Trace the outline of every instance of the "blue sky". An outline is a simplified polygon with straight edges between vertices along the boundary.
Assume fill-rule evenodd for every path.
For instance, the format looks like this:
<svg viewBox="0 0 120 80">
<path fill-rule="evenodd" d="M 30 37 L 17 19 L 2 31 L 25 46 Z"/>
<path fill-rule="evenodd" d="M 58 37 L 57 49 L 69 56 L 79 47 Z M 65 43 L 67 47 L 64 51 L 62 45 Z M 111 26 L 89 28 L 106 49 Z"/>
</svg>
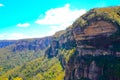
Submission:
<svg viewBox="0 0 120 80">
<path fill-rule="evenodd" d="M 89 10 L 93 8 L 102 7 L 114 6 L 118 6 L 120 5 L 120 1 L 118 0 L 0 0 L 0 40 L 9 39 L 16 39 L 31 38 L 35 38 L 47 36 L 52 35 L 57 31 L 65 29 L 67 27 L 72 24 L 74 20 L 80 16 L 85 13 Z"/>
</svg>

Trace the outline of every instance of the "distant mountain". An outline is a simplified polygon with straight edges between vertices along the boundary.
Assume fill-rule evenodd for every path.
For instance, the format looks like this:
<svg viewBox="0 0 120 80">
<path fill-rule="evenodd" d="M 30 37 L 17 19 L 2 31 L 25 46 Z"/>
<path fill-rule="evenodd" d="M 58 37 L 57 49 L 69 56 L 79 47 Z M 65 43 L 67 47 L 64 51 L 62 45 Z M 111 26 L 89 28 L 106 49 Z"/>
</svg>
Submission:
<svg viewBox="0 0 120 80">
<path fill-rule="evenodd" d="M 97 8 L 93 9 L 89 11 L 85 14 L 80 17 L 70 26 L 65 30 L 60 31 L 55 33 L 52 37 L 48 37 L 40 39 L 36 39 L 12 41 L 1 41 L 0 43 L 1 47 L 0 52 L 0 80 L 53 80 L 120 80 L 120 6 L 115 6 L 117 7 Z"/>
<path fill-rule="evenodd" d="M 0 48 L 4 48 L 8 46 L 13 46 L 13 51 L 21 51 L 26 49 L 29 50 L 36 50 L 37 52 L 38 49 L 42 50 L 46 48 L 46 46 L 47 48 L 49 44 L 50 45 L 52 37 L 47 37 L 43 38 L 32 39 L 28 39 L 14 40 L 1 40 L 0 43 Z"/>
<path fill-rule="evenodd" d="M 0 43 L 0 48 L 4 48 L 5 47 L 16 43 L 16 41 L 14 40 L 9 41 L 11 40 L 1 40 Z"/>
</svg>

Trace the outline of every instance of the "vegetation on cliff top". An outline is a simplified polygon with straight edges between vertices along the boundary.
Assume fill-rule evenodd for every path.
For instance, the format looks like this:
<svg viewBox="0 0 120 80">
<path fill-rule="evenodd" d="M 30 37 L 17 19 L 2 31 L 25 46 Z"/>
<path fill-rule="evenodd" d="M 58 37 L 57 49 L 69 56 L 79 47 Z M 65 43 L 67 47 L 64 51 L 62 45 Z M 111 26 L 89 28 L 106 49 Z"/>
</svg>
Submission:
<svg viewBox="0 0 120 80">
<path fill-rule="evenodd" d="M 120 25 L 120 6 L 116 6 L 118 7 L 114 7 L 100 8 L 96 8 L 89 11 L 85 14 L 77 19 L 73 24 L 73 27 L 77 27 L 78 26 L 83 27 L 89 24 L 89 21 L 94 18 L 98 18 L 96 17 L 102 18 L 107 21 L 111 21 L 113 23 L 118 23 L 116 24 Z"/>
</svg>

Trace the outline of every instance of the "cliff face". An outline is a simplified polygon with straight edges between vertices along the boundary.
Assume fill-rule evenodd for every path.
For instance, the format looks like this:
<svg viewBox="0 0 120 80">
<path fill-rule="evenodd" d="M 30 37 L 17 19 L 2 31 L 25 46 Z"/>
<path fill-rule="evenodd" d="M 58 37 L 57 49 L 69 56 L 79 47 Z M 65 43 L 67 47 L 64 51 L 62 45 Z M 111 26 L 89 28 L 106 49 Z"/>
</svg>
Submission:
<svg viewBox="0 0 120 80">
<path fill-rule="evenodd" d="M 116 67 L 119 68 L 120 68 L 119 63 L 120 57 L 119 59 L 120 51 L 120 27 L 119 23 L 115 22 L 114 19 L 109 19 L 104 17 L 106 16 L 102 15 L 98 15 L 95 8 L 95 10 L 92 10 L 77 20 L 80 22 L 75 22 L 73 25 L 73 32 L 75 40 L 77 44 L 76 50 L 77 49 L 76 53 L 73 54 L 68 63 L 66 66 L 66 73 L 65 80 L 119 80 L 120 78 L 120 74 L 115 71 L 117 71 Z M 81 26 L 81 19 L 84 19 L 82 20 L 87 22 Z M 89 16 L 90 18 L 91 12 L 93 15 L 93 13 L 96 15 L 91 18 L 87 19 Z M 114 10 L 115 10 L 115 8 L 111 8 Z M 103 11 L 104 13 L 108 11 Z M 120 16 L 116 14 L 119 18 Z M 106 15 L 108 14 L 109 17 L 109 13 L 106 14 Z M 117 70 L 120 71 L 120 69 Z M 119 9 L 120 11 L 120 6 Z M 107 7 L 106 9 L 108 10 Z M 105 9 L 100 9 L 103 10 Z M 109 9 L 111 9 L 110 7 Z M 114 74 L 111 74 L 112 73 Z"/>
<path fill-rule="evenodd" d="M 49 49 L 49 52 L 46 54 L 52 55 L 52 57 L 60 55 L 60 60 L 62 64 L 65 69 L 65 80 L 120 80 L 120 57 L 119 59 L 120 53 L 120 11 L 120 7 L 111 7 L 109 8 L 105 8 L 93 9 L 88 12 L 79 18 L 68 28 L 64 31 L 60 31 L 60 33 L 58 32 L 57 34 L 58 36 L 55 35 L 53 42 L 53 43 Z M 61 52 L 58 51 L 62 49 L 66 50 L 70 50 L 74 48 L 75 48 L 76 50 L 69 59 L 68 62 L 65 63 L 64 59 L 66 58 L 64 57 L 61 58 Z M 66 52 L 63 53 L 66 54 Z"/>
<path fill-rule="evenodd" d="M 54 57 L 58 55 L 60 54 L 58 54 L 60 49 L 62 49 L 69 50 L 74 48 L 72 47 L 76 47 L 76 42 L 73 35 L 72 30 L 73 29 L 69 28 L 64 31 L 57 32 L 55 35 L 53 35 L 51 44 L 47 51 L 46 50 L 46 55 L 50 58 Z M 58 34 L 59 32 L 59 36 Z M 56 37 L 56 35 L 57 35 L 57 36 Z"/>
</svg>

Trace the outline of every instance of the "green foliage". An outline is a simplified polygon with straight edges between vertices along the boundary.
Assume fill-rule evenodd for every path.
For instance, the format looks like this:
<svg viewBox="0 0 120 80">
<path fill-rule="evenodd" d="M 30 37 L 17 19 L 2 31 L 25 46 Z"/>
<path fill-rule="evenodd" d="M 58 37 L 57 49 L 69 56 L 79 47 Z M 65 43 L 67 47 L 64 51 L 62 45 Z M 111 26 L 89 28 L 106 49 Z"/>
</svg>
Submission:
<svg viewBox="0 0 120 80">
<path fill-rule="evenodd" d="M 24 80 L 21 78 L 17 77 L 12 80 Z"/>
<path fill-rule="evenodd" d="M 0 71 L 4 70 L 2 69 L 4 68 L 0 67 Z"/>
<path fill-rule="evenodd" d="M 111 7 L 107 8 L 99 8 L 93 9 L 87 12 L 87 13 L 80 17 L 74 22 L 73 27 L 78 27 L 76 26 L 85 27 L 87 24 L 88 26 L 88 24 L 91 19 L 99 17 L 103 19 L 103 20 L 110 21 L 113 23 L 118 23 L 116 24 L 120 25 L 120 7 Z"/>
<path fill-rule="evenodd" d="M 62 55 L 63 55 L 65 59 L 66 63 L 67 63 L 72 55 L 72 53 L 73 55 L 76 49 L 74 48 L 70 50 L 61 49 L 59 52 L 61 56 Z"/>
<path fill-rule="evenodd" d="M 10 46 L 0 49 L 0 80 L 63 80 L 64 78 L 65 72 L 62 67 L 59 60 L 56 57 L 49 59 L 45 57 L 44 58 L 45 52 L 46 49 L 42 50 L 37 50 L 37 51 L 25 49 L 21 51 L 17 50 L 19 51 L 13 51 L 13 47 L 16 47 L 16 45 L 11 45 L 13 46 Z M 31 39 L 30 41 L 32 41 Z"/>
<path fill-rule="evenodd" d="M 76 21 L 77 23 L 75 24 L 77 24 L 81 27 L 85 26 L 86 24 L 87 26 L 87 21 L 82 18 L 81 18 Z"/>
<path fill-rule="evenodd" d="M 13 68 L 17 66 L 19 66 L 25 63 L 37 58 L 44 55 L 44 51 L 38 51 L 38 52 L 27 50 L 19 52 L 18 51 L 16 52 L 12 52 L 11 49 L 5 48 L 1 49 L 0 50 L 0 75 Z"/>
<path fill-rule="evenodd" d="M 120 12 L 116 12 L 120 10 L 120 7 L 112 7 L 110 8 L 106 8 L 94 9 L 95 13 L 96 11 L 96 16 L 102 16 L 109 20 L 113 21 L 111 22 L 117 22 L 120 26 L 120 15 L 118 13 Z"/>
<path fill-rule="evenodd" d="M 64 76 L 64 70 L 63 70 L 61 65 L 58 59 L 56 58 L 48 59 L 44 57 L 39 58 L 37 59 L 27 63 L 23 65 L 10 70 L 1 76 L 1 78 L 7 78 L 11 77 L 13 79 L 17 80 L 19 78 L 25 80 L 40 80 L 38 79 L 43 80 L 56 80 L 57 78 L 61 78 L 58 80 L 63 80 Z"/>
</svg>

